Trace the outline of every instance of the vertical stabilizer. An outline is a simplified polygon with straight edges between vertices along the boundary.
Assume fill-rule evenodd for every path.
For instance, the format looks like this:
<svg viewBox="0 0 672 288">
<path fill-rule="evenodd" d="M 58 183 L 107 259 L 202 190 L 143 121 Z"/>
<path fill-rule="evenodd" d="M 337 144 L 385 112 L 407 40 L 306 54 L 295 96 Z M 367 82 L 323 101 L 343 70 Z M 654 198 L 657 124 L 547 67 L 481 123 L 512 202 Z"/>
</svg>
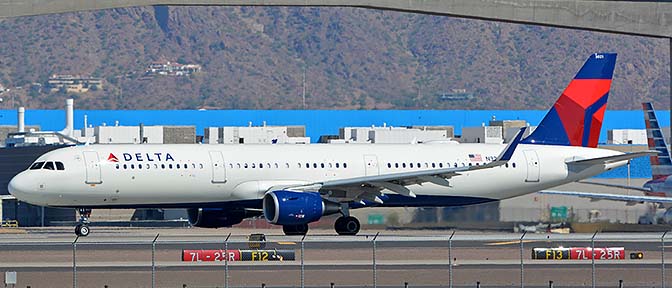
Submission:
<svg viewBox="0 0 672 288">
<path fill-rule="evenodd" d="M 524 139 L 522 143 L 531 144 L 576 146 L 591 147 L 597 147 L 611 83 L 617 55 L 613 53 L 596 53 L 591 55 L 531 135 Z"/>
<path fill-rule="evenodd" d="M 652 103 L 648 102 L 646 103 L 642 103 L 642 107 L 644 114 L 647 137 L 649 150 L 655 150 L 659 152 L 657 155 L 650 156 L 650 160 L 653 180 L 654 179 L 664 178 L 672 174 L 672 163 L 669 151 L 667 147 L 667 142 L 658 122 Z"/>
</svg>

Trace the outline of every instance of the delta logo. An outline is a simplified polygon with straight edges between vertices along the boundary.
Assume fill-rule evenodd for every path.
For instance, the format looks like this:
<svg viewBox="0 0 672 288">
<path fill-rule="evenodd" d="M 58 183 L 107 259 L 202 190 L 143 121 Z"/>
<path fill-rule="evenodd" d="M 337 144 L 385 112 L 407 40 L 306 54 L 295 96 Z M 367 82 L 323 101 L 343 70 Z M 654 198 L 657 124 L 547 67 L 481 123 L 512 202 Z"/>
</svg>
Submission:
<svg viewBox="0 0 672 288">
<path fill-rule="evenodd" d="M 150 162 L 157 161 L 175 161 L 173 157 L 170 153 L 122 153 L 124 161 L 137 161 L 142 162 L 146 161 Z M 110 152 L 107 160 L 110 162 L 120 162 L 119 158 L 114 155 L 114 154 Z"/>
<path fill-rule="evenodd" d="M 119 162 L 119 160 L 114 154 L 110 153 L 107 160 L 110 162 Z"/>
</svg>

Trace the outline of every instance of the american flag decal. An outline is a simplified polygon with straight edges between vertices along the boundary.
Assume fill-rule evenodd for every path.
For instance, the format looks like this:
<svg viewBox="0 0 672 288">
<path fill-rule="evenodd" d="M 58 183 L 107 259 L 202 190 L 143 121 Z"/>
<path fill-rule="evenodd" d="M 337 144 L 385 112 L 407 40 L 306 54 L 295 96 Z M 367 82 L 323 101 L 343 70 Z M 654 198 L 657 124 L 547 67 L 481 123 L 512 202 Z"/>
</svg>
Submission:
<svg viewBox="0 0 672 288">
<path fill-rule="evenodd" d="M 482 157 L 481 154 L 469 154 L 468 156 L 470 161 L 473 162 L 480 162 L 482 161 Z"/>
</svg>

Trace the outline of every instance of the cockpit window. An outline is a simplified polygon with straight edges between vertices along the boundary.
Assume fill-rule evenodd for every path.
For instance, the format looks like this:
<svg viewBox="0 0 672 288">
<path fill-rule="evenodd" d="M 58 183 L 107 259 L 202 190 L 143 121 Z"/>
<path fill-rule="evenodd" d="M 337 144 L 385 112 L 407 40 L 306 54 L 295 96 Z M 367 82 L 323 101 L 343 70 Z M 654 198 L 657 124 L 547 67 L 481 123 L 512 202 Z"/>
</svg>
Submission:
<svg viewBox="0 0 672 288">
<path fill-rule="evenodd" d="M 35 163 L 28 169 L 33 170 L 37 170 L 41 169 L 44 164 L 44 162 L 37 162 Z"/>
<path fill-rule="evenodd" d="M 51 170 L 55 170 L 54 163 L 52 162 L 46 162 L 43 167 L 43 169 Z"/>
<path fill-rule="evenodd" d="M 64 164 L 61 162 L 55 162 L 57 170 L 65 170 L 64 168 Z"/>
</svg>

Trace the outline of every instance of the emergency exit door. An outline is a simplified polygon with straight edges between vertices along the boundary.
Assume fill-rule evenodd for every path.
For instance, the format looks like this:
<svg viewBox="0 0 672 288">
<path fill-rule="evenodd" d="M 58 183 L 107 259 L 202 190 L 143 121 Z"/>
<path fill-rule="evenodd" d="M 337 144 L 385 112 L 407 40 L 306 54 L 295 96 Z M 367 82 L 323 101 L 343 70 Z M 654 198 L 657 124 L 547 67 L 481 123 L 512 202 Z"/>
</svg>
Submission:
<svg viewBox="0 0 672 288">
<path fill-rule="evenodd" d="M 102 183 L 101 174 L 101 170 L 99 157 L 97 152 L 93 151 L 85 151 L 83 152 L 86 168 L 86 177 L 85 184 L 98 184 Z"/>
<path fill-rule="evenodd" d="M 377 157 L 376 155 L 364 155 L 365 169 L 365 174 L 366 176 L 379 175 L 379 171 Z"/>
<path fill-rule="evenodd" d="M 536 152 L 537 151 L 533 151 L 529 150 L 527 151 L 523 151 L 524 153 L 527 164 L 527 173 L 526 182 L 539 182 L 540 168 L 538 156 Z"/>
<path fill-rule="evenodd" d="M 219 151 L 209 151 L 210 156 L 212 169 L 212 183 L 226 183 L 226 170 L 224 161 L 222 153 Z"/>
</svg>

